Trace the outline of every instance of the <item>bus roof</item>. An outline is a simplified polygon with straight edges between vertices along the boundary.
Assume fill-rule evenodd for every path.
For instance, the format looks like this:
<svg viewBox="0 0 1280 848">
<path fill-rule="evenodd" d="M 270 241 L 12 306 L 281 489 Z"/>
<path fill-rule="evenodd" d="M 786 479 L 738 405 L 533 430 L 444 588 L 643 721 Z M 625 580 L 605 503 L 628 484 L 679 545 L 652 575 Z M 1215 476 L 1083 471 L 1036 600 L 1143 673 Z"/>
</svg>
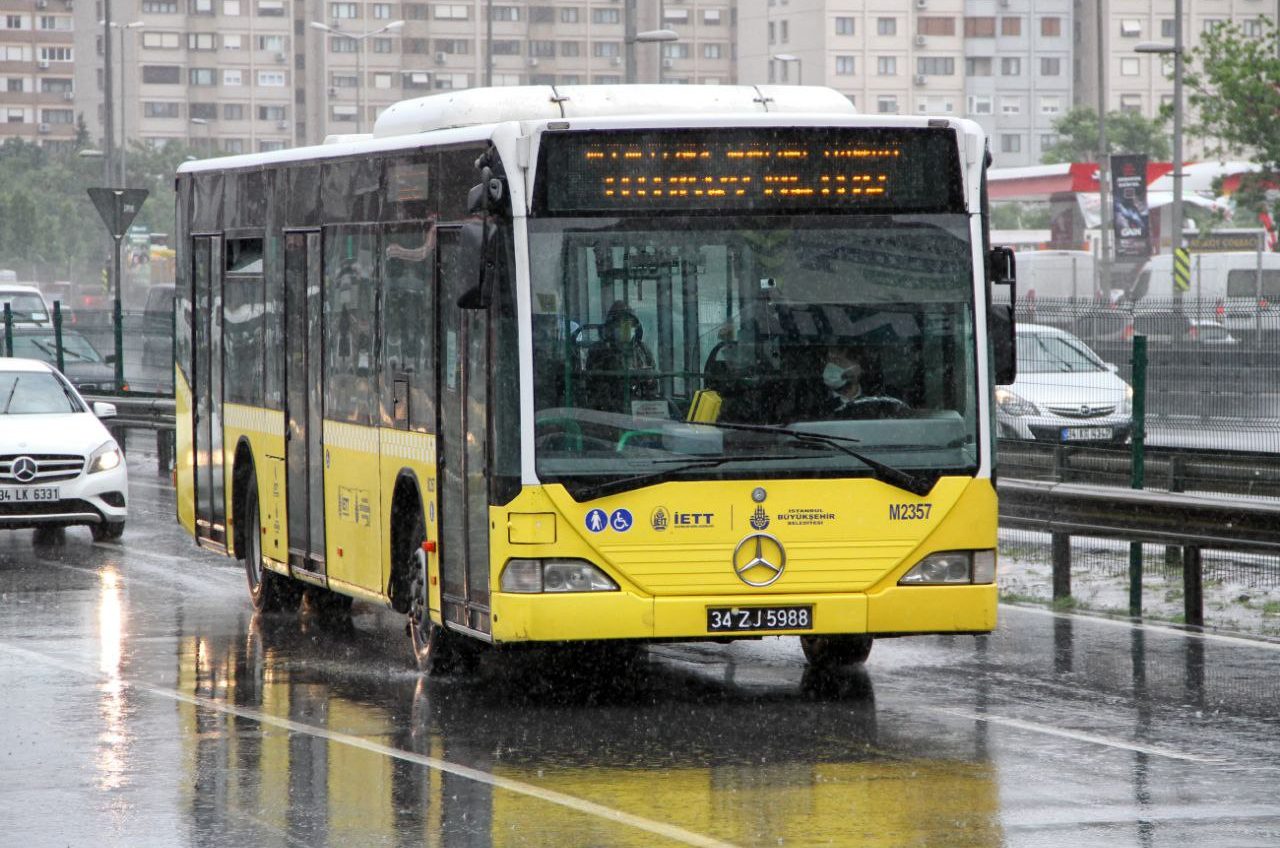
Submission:
<svg viewBox="0 0 1280 848">
<path fill-rule="evenodd" d="M 321 145 L 187 162 L 178 167 L 178 173 L 257 167 L 285 162 L 410 147 L 421 143 L 423 133 L 451 133 L 460 141 L 480 136 L 479 128 L 506 122 L 582 118 L 681 116 L 759 116 L 767 114 L 827 114 L 847 117 L 858 113 L 847 98 L 833 89 L 818 86 L 626 85 L 574 85 L 566 86 L 515 86 L 465 89 L 393 103 L 377 120 L 373 134 L 332 135 Z"/>
</svg>

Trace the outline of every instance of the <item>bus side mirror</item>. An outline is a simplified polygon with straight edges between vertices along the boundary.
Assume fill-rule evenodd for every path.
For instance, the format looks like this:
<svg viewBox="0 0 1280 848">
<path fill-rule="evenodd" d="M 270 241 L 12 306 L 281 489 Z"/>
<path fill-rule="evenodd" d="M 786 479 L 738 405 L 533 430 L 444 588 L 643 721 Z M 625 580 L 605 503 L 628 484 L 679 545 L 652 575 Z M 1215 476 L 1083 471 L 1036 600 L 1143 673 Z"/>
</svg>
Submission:
<svg viewBox="0 0 1280 848">
<path fill-rule="evenodd" d="M 1014 317 L 1014 307 L 1010 304 L 993 304 L 989 307 L 988 328 L 991 343 L 995 380 L 996 385 L 1008 385 L 1013 383 L 1016 378 L 1016 327 Z"/>
<path fill-rule="evenodd" d="M 992 284 L 1015 286 L 1016 280 L 1016 263 L 1013 249 L 1006 247 L 995 247 L 990 249 L 988 261 L 990 272 L 990 280 Z M 1014 300 L 1011 291 L 1010 303 Z"/>
<path fill-rule="evenodd" d="M 493 226 L 486 221 L 474 220 L 465 223 L 462 228 L 460 242 L 460 268 L 463 280 L 472 284 L 458 296 L 457 304 L 459 308 L 468 310 L 487 309 L 490 304 L 489 294 L 492 271 Z"/>
</svg>

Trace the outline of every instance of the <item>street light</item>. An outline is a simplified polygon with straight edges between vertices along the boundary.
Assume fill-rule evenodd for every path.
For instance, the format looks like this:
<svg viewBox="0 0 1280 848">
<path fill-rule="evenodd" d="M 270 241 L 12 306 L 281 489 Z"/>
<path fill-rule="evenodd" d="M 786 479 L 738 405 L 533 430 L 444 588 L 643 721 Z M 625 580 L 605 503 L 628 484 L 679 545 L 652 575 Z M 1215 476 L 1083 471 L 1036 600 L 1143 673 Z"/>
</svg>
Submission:
<svg viewBox="0 0 1280 848">
<path fill-rule="evenodd" d="M 336 26 L 330 26 L 321 22 L 313 21 L 309 23 L 310 27 L 333 35 L 350 39 L 356 44 L 357 80 L 357 122 L 356 133 L 362 132 L 363 112 L 363 91 L 365 82 L 363 64 L 363 42 L 370 37 L 402 28 L 405 24 L 405 20 L 395 20 L 375 30 L 356 35 L 340 31 Z M 328 81 L 326 79 L 325 84 L 327 88 Z"/>
<path fill-rule="evenodd" d="M 205 127 L 205 148 L 204 153 L 207 155 L 212 155 L 212 148 L 210 135 L 211 131 L 211 127 L 209 119 L 194 117 L 189 119 L 191 124 L 199 126 Z"/>
<path fill-rule="evenodd" d="M 626 83 L 636 83 L 635 50 L 634 45 L 638 43 L 664 43 L 678 41 L 679 35 L 675 31 L 668 29 L 661 29 L 639 32 L 626 40 L 627 53 L 626 60 Z"/>
<path fill-rule="evenodd" d="M 1184 57 L 1183 34 L 1183 0 L 1175 0 L 1174 41 L 1172 45 L 1159 42 L 1141 42 L 1134 48 L 1135 52 L 1147 54 L 1172 55 L 1174 60 L 1173 129 L 1173 197 L 1171 231 L 1170 237 L 1172 250 L 1176 252 L 1183 244 L 1183 201 L 1182 190 L 1183 168 L 1182 131 L 1183 117 L 1183 101 L 1182 92 Z M 1176 269 L 1176 261 L 1170 264 Z"/>
<path fill-rule="evenodd" d="M 126 82 L 126 68 L 124 48 L 125 40 L 125 31 L 143 27 L 146 23 L 140 20 L 125 24 L 104 20 L 99 22 L 104 27 L 117 30 L 120 36 L 120 181 L 121 187 L 127 187 L 127 143 L 126 120 L 127 113 Z"/>
<path fill-rule="evenodd" d="M 802 63 L 801 58 L 793 54 L 785 53 L 773 54 L 773 59 L 781 62 L 785 65 L 789 63 L 795 63 L 797 66 L 797 85 L 802 85 Z"/>
</svg>

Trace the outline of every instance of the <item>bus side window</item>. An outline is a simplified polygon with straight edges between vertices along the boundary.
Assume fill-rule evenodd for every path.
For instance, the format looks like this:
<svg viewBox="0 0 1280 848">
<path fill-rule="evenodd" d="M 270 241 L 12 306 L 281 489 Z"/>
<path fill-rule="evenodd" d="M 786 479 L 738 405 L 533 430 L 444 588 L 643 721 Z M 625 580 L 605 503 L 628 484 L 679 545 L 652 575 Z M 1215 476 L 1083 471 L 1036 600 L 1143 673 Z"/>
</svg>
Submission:
<svg viewBox="0 0 1280 848">
<path fill-rule="evenodd" d="M 381 419 L 385 425 L 427 433 L 433 429 L 435 413 L 433 390 L 435 327 L 434 309 L 435 281 L 434 241 L 426 221 L 385 227 L 382 240 L 383 324 L 384 330 L 383 353 L 384 392 L 381 401 Z"/>
</svg>

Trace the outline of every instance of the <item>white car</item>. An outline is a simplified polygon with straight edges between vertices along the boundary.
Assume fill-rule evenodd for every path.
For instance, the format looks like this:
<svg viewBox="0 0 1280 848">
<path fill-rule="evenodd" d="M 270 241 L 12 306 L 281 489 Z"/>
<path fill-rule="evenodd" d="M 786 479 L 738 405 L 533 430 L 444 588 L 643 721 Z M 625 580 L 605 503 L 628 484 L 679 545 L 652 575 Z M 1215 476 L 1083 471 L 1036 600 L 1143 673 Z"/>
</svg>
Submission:
<svg viewBox="0 0 1280 848">
<path fill-rule="evenodd" d="M 1017 327 L 1017 377 L 1012 385 L 997 387 L 995 392 L 998 435 L 1002 437 L 1058 443 L 1103 443 L 1122 444 L 1130 439 L 1132 428 L 1132 388 L 1115 373 L 1115 366 L 1104 362 L 1080 339 L 1066 331 L 1043 325 L 1019 323 Z"/>
<path fill-rule="evenodd" d="M 97 541 L 118 539 L 124 531 L 127 514 L 128 475 L 122 451 L 99 419 L 115 416 L 115 405 L 98 402 L 90 409 L 72 385 L 55 368 L 38 360 L 0 357 L 0 529 L 45 528 L 88 525 Z"/>
<path fill-rule="evenodd" d="M 10 307 L 11 319 L 14 326 L 24 326 L 31 325 L 46 326 L 52 324 L 52 309 L 39 289 L 34 286 L 10 283 L 0 284 L 0 329 L 2 329 L 3 317 L 3 308 L 6 304 Z"/>
</svg>

